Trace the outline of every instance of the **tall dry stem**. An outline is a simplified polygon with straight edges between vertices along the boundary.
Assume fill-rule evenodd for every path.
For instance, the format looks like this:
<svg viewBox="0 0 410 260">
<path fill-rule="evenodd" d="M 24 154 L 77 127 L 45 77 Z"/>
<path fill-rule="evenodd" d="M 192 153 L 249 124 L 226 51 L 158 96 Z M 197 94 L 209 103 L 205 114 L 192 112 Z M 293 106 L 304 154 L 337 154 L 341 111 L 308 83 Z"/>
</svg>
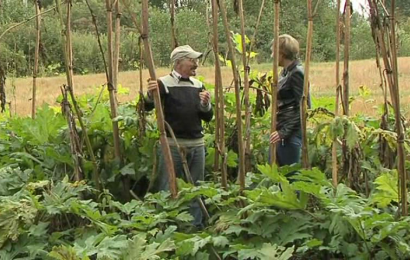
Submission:
<svg viewBox="0 0 410 260">
<path fill-rule="evenodd" d="M 119 62 L 120 58 L 121 30 L 121 17 L 122 15 L 120 7 L 119 1 L 115 1 L 115 30 L 113 56 L 113 85 L 116 91 L 118 84 Z"/>
<path fill-rule="evenodd" d="M 350 49 L 350 43 L 351 21 L 351 13 L 350 4 L 351 6 L 350 0 L 346 0 L 345 13 L 344 20 L 345 24 L 344 31 L 344 63 L 343 84 L 343 93 L 344 111 L 344 115 L 349 115 L 349 71 Z"/>
<path fill-rule="evenodd" d="M 302 166 L 307 169 L 309 166 L 308 148 L 307 135 L 307 113 L 309 89 L 310 64 L 311 58 L 312 47 L 313 29 L 313 19 L 314 17 L 312 4 L 312 0 L 307 0 L 308 20 L 308 27 L 306 47 L 305 69 L 304 78 L 304 85 L 303 94 L 301 102 L 301 114 L 302 136 Z"/>
<path fill-rule="evenodd" d="M 374 33 L 376 33 L 375 38 L 375 43 L 383 59 L 386 76 L 390 92 L 391 101 L 394 109 L 397 138 L 397 169 L 399 177 L 400 214 L 403 216 L 408 216 L 407 189 L 407 175 L 405 167 L 405 156 L 404 143 L 405 139 L 402 118 L 400 108 L 400 100 L 398 75 L 396 31 L 395 10 L 395 0 L 391 1 L 390 15 L 383 4 L 375 1 L 377 0 L 369 0 L 371 24 Z M 382 12 L 384 12 L 384 16 L 390 18 L 390 25 L 382 21 Z M 379 4 L 381 4 L 382 11 L 379 11 Z"/>
<path fill-rule="evenodd" d="M 219 1 L 219 6 L 222 17 L 225 30 L 226 39 L 227 39 L 229 53 L 231 61 L 234 80 L 235 95 L 236 107 L 236 119 L 238 135 L 239 170 L 238 176 L 240 188 L 242 192 L 245 188 L 245 161 L 244 159 L 245 155 L 243 137 L 243 127 L 242 118 L 241 101 L 240 94 L 239 75 L 236 64 L 235 54 L 235 50 L 233 46 L 232 37 L 228 22 L 226 8 L 224 0 Z"/>
<path fill-rule="evenodd" d="M 118 74 L 120 47 L 120 29 L 121 13 L 119 1 L 112 2 L 112 0 L 106 0 L 107 22 L 107 33 L 108 49 L 107 47 L 108 55 L 107 54 L 108 62 L 108 78 L 107 82 L 109 94 L 111 116 L 113 128 L 114 149 L 115 157 L 121 167 L 123 165 L 122 161 L 120 137 L 118 122 L 114 120 L 117 116 L 117 98 Z M 130 191 L 129 176 L 122 176 L 121 180 L 123 187 L 123 196 L 126 201 L 130 200 Z M 115 11 L 115 22 L 114 43 L 113 41 L 113 8 Z"/>
<path fill-rule="evenodd" d="M 0 66 L 0 112 L 2 113 L 5 111 L 6 107 L 6 70 Z M 11 113 L 11 109 L 10 107 L 10 111 Z"/>
<path fill-rule="evenodd" d="M 178 47 L 178 43 L 176 35 L 175 20 L 175 0 L 169 0 L 170 12 L 171 31 L 172 47 L 171 45 L 172 49 Z"/>
<path fill-rule="evenodd" d="M 342 97 L 343 109 L 344 115 L 349 116 L 349 75 L 350 53 L 350 48 L 351 16 L 351 0 L 346 0 L 345 4 L 344 13 L 344 61 L 343 84 L 343 93 Z M 352 164 L 352 159 L 353 161 L 352 155 L 349 151 L 346 140 L 347 131 L 346 130 L 343 139 L 343 145 L 342 149 L 343 153 L 343 164 L 344 172 L 347 173 L 347 177 L 350 185 L 352 187 L 354 183 L 353 179 Z"/>
<path fill-rule="evenodd" d="M 110 103 L 111 117 L 113 119 L 117 118 L 117 109 L 116 86 L 113 81 L 114 77 L 117 78 L 116 74 L 115 65 L 118 64 L 114 61 L 113 42 L 113 4 L 112 0 L 106 0 L 107 22 L 107 35 L 108 47 L 107 51 L 108 69 L 108 87 Z M 121 158 L 120 141 L 118 124 L 117 120 L 112 120 L 113 129 L 113 133 L 114 147 L 115 157 L 118 162 L 121 162 Z M 126 193 L 126 197 L 130 196 L 127 189 Z"/>
<path fill-rule="evenodd" d="M 244 76 L 243 80 L 244 92 L 245 119 L 245 139 L 244 137 L 245 148 L 244 155 L 245 163 L 244 167 L 246 172 L 251 171 L 251 166 L 252 168 L 251 161 L 251 124 L 250 120 L 251 116 L 251 105 L 249 101 L 249 73 L 247 57 L 246 39 L 245 30 L 245 22 L 243 4 L 243 0 L 239 0 L 239 9 L 240 23 L 241 39 L 243 70 Z"/>
<path fill-rule="evenodd" d="M 66 22 L 64 23 L 63 13 L 60 8 L 60 1 L 56 0 L 56 10 L 60 17 L 60 21 L 64 34 L 62 35 L 64 46 L 63 44 L 63 48 L 65 56 L 66 72 L 68 86 L 66 86 L 71 98 L 78 121 L 79 121 L 88 151 L 93 167 L 93 178 L 97 189 L 101 191 L 102 187 L 99 176 L 98 168 L 92 147 L 88 136 L 87 131 L 82 119 L 82 114 L 74 96 L 73 81 L 73 74 L 72 61 L 73 57 L 71 37 L 71 2 L 67 0 L 67 13 Z"/>
<path fill-rule="evenodd" d="M 36 18 L 36 37 L 35 54 L 34 58 L 33 75 L 33 79 L 32 100 L 32 116 L 33 120 L 35 118 L 36 108 L 36 102 L 37 84 L 37 80 L 39 64 L 39 50 L 40 46 L 41 28 L 41 12 L 39 4 L 37 0 L 34 1 L 35 4 Z"/>
<path fill-rule="evenodd" d="M 164 119 L 160 95 L 158 90 L 152 92 L 154 100 L 155 108 L 157 119 L 157 123 L 160 134 L 160 140 L 169 178 L 169 185 L 171 196 L 176 199 L 177 193 L 176 178 L 175 174 L 174 165 L 165 129 Z M 149 41 L 149 37 L 148 8 L 148 0 L 143 0 L 142 2 L 142 32 L 141 36 L 144 42 L 145 55 L 145 59 L 150 75 L 150 80 L 157 80 L 155 70 L 151 48 Z M 141 28 L 135 21 L 137 28 Z"/>
<path fill-rule="evenodd" d="M 340 12 L 341 0 L 337 0 L 336 17 L 336 53 L 335 76 L 336 86 L 335 109 L 335 117 L 339 117 L 339 102 L 340 102 L 339 98 L 340 88 L 341 90 L 340 81 L 340 25 L 341 27 L 340 20 Z M 332 182 L 335 188 L 338 184 L 338 168 L 337 147 L 338 143 L 337 140 L 334 140 L 332 146 Z"/>
<path fill-rule="evenodd" d="M 79 181 L 83 179 L 83 174 L 81 166 L 82 158 L 83 158 L 82 149 L 81 145 L 80 138 L 77 131 L 75 118 L 72 112 L 71 105 L 68 100 L 68 87 L 64 86 L 61 89 L 63 99 L 61 103 L 61 110 L 66 119 L 69 131 L 70 139 L 70 144 L 71 156 L 73 161 L 74 175 L 74 180 Z"/>
<path fill-rule="evenodd" d="M 276 132 L 277 114 L 277 95 L 278 81 L 279 73 L 278 69 L 279 65 L 279 30 L 280 22 L 279 24 L 280 14 L 280 0 L 274 0 L 274 30 L 273 53 L 273 71 L 271 87 L 271 95 L 272 99 L 271 106 L 271 133 Z M 276 164 L 276 145 L 271 143 L 270 148 L 270 164 Z"/>
<path fill-rule="evenodd" d="M 71 31 L 71 10 L 72 4 L 70 0 L 66 1 L 67 6 L 66 15 L 66 19 L 64 19 L 63 13 L 61 9 L 61 5 L 60 0 L 56 0 L 56 10 L 59 15 L 60 22 L 62 30 L 62 35 L 63 51 L 65 58 L 65 63 L 67 83 L 70 88 L 74 91 L 73 70 L 72 60 L 73 58 L 72 48 Z"/>
<path fill-rule="evenodd" d="M 73 91 L 70 87 L 71 86 L 66 86 L 67 91 L 68 90 L 74 109 L 75 112 L 82 131 L 85 142 L 90 158 L 93 168 L 93 179 L 97 189 L 101 191 L 102 191 L 103 186 L 100 180 L 100 176 L 99 174 L 97 162 L 95 157 L 91 143 L 89 138 L 87 129 L 82 119 L 83 114 L 80 109 L 77 102 Z"/>
<path fill-rule="evenodd" d="M 146 122 L 145 107 L 145 102 L 143 94 L 144 89 L 143 78 L 143 58 L 144 60 L 143 53 L 143 46 L 141 37 L 140 36 L 138 41 L 139 51 L 139 56 L 140 54 L 139 61 L 139 96 L 138 109 L 137 107 L 138 113 L 139 127 L 140 133 L 140 137 L 145 136 L 146 129 L 146 125 L 147 121 Z"/>
<path fill-rule="evenodd" d="M 390 39 L 392 66 L 392 70 L 394 82 L 394 86 L 392 96 L 395 100 L 395 106 L 394 108 L 396 125 L 397 139 L 398 165 L 399 181 L 399 185 L 401 204 L 401 216 L 408 216 L 407 187 L 407 176 L 405 164 L 405 151 L 404 146 L 405 138 L 401 116 L 399 87 L 398 72 L 397 55 L 396 32 L 395 9 L 395 0 L 391 0 L 391 4 L 390 25 L 391 26 Z"/>
<path fill-rule="evenodd" d="M 218 44 L 219 40 L 218 33 L 218 8 L 216 0 L 211 0 L 212 7 L 213 29 L 213 48 L 215 67 L 215 110 L 216 118 L 215 151 L 215 156 L 214 171 L 221 170 L 221 184 L 223 188 L 227 189 L 227 166 L 225 140 L 225 128 L 224 103 L 224 99 L 221 68 L 219 57 L 219 48 Z M 221 162 L 219 165 L 219 158 L 221 158 Z"/>
</svg>

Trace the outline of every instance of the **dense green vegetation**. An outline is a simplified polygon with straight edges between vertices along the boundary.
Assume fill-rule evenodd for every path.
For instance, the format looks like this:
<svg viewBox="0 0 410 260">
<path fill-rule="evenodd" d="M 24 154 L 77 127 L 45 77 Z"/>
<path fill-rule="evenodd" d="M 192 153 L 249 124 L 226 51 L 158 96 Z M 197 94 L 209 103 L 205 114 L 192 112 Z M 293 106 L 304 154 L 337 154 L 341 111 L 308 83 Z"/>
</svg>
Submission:
<svg viewBox="0 0 410 260">
<path fill-rule="evenodd" d="M 155 157 L 153 151 L 159 136 L 153 115 L 148 115 L 146 133 L 142 134 L 140 121 L 135 112 L 135 103 L 120 105 L 118 120 L 120 127 L 122 151 L 125 156 L 122 166 L 114 159 L 111 120 L 109 110 L 108 92 L 104 92 L 102 99 L 98 100 L 99 93 L 78 98 L 104 187 L 102 192 L 96 190 L 92 177 L 92 165 L 89 153 L 84 152 L 81 163 L 85 181 L 73 182 L 73 163 L 67 124 L 58 107 L 44 106 L 38 110 L 36 118 L 9 118 L 3 113 L 0 123 L 0 259 L 218 259 L 217 255 L 224 259 L 403 259 L 410 257 L 409 217 L 398 218 L 398 172 L 387 167 L 395 167 L 394 156 L 396 137 L 395 132 L 379 129 L 380 119 L 359 115 L 352 117 L 336 117 L 321 106 L 321 100 L 315 100 L 316 110 L 310 111 L 309 150 L 313 170 L 303 170 L 289 182 L 285 175 L 301 166 L 277 168 L 266 165 L 270 116 L 262 107 L 256 105 L 252 122 L 253 166 L 246 180 L 247 190 L 241 195 L 235 180 L 237 161 L 234 118 L 227 118 L 228 161 L 230 185 L 228 190 L 223 190 L 219 183 L 220 173 L 211 171 L 214 157 L 213 123 L 206 126 L 207 158 L 207 181 L 197 188 L 178 180 L 179 194 L 177 200 L 172 200 L 168 192 L 146 193 Z M 331 142 L 346 135 L 348 151 L 356 155 L 351 163 L 355 170 L 352 183 L 346 175 L 340 176 L 344 183 L 335 188 L 330 184 Z M 190 201 L 198 196 L 203 198 L 211 217 L 205 230 L 195 230 L 190 223 L 192 219 L 187 210 Z M 123 188 L 120 179 L 124 174 L 131 178 L 134 200 L 123 202 Z M 234 113 L 234 93 L 226 93 L 226 113 Z M 381 145 L 388 145 L 393 152 L 385 154 Z M 393 165 L 385 166 L 387 161 L 392 161 Z M 337 152 L 341 160 L 341 146 Z M 257 96 L 252 96 L 252 102 L 256 102 Z M 406 149 L 410 152 L 407 138 Z M 257 79 L 256 72 L 251 78 Z M 127 93 L 122 88 L 119 93 Z M 79 126 L 77 130 L 83 138 Z M 206 84 L 211 91 L 213 86 Z"/>
<path fill-rule="evenodd" d="M 74 1 L 72 19 L 74 58 L 74 67 L 75 73 L 90 73 L 103 71 L 102 59 L 99 51 L 90 13 L 84 0 Z M 18 76 L 31 75 L 34 57 L 35 35 L 35 20 L 31 21 L 6 34 L 0 41 L 0 64 L 10 73 L 14 72 Z M 206 52 L 210 47 L 209 30 L 206 25 L 206 1 L 198 0 L 178 1 L 181 5 L 177 7 L 176 22 L 177 37 L 179 44 L 189 44 L 196 49 Z M 53 11 L 44 16 L 41 30 L 42 34 L 40 54 L 40 69 L 42 75 L 51 75 L 63 71 L 64 67 L 61 43 L 61 30 L 57 15 Z M 314 22 L 315 28 L 312 58 L 317 61 L 329 61 L 335 59 L 335 3 L 331 0 L 324 0 L 321 4 Z M 151 31 L 151 40 L 156 66 L 169 66 L 169 54 L 171 50 L 170 16 L 166 0 L 152 1 L 151 17 L 150 21 Z M 307 18 L 306 4 L 302 1 L 296 0 L 282 1 L 281 10 L 281 32 L 293 35 L 301 42 L 302 57 L 304 57 L 305 42 L 307 30 Z M 365 17 L 355 11 L 352 21 L 351 59 L 366 59 L 374 56 L 375 50 L 368 22 Z M 120 70 L 129 70 L 137 68 L 139 63 L 138 46 L 138 36 L 127 10 L 122 10 L 122 24 L 121 57 Z M 256 37 L 255 51 L 259 53 L 256 62 L 265 62 L 269 60 L 270 54 L 270 44 L 273 32 L 273 10 L 272 1 L 267 1 Z M 4 31 L 15 23 L 23 21 L 35 13 L 34 6 L 30 0 L 27 5 L 22 1 L 3 1 L 0 13 L 0 32 Z M 403 56 L 410 56 L 410 21 L 407 16 L 410 10 L 406 1 L 399 1 L 399 54 Z M 255 1 L 245 1 L 246 33 L 249 37 L 254 33 L 261 0 Z M 102 37 L 103 47 L 106 48 L 106 13 L 104 1 L 90 0 Z M 231 28 L 234 32 L 239 32 L 239 17 L 234 13 L 234 4 L 228 4 Z M 220 47 L 223 54 L 227 53 L 226 40 L 220 21 Z M 55 5 L 53 0 L 42 0 L 43 11 Z M 212 55 L 208 55 L 208 62 L 212 63 Z M 138 5 L 134 7 L 136 11 L 140 10 Z"/>
</svg>

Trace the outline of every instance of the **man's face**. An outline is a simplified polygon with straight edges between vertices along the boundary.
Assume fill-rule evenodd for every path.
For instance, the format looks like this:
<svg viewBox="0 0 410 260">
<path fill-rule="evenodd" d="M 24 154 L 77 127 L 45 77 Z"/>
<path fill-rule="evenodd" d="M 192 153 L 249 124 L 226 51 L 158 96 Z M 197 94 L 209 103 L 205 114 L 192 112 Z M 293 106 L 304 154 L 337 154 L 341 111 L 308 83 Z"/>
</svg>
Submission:
<svg viewBox="0 0 410 260">
<path fill-rule="evenodd" d="M 176 67 L 176 71 L 182 75 L 184 77 L 196 76 L 196 69 L 197 69 L 199 64 L 198 59 L 197 59 L 186 58 L 179 61 Z"/>
</svg>

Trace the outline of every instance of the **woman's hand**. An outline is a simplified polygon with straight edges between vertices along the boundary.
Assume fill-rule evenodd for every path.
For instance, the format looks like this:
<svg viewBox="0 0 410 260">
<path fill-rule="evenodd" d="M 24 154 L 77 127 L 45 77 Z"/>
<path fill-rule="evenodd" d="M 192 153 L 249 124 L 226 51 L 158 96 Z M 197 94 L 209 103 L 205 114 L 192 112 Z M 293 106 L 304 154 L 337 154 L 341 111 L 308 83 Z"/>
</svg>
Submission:
<svg viewBox="0 0 410 260">
<path fill-rule="evenodd" d="M 270 138 L 270 143 L 273 144 L 277 143 L 281 139 L 279 134 L 276 130 L 275 132 L 271 133 Z"/>
</svg>

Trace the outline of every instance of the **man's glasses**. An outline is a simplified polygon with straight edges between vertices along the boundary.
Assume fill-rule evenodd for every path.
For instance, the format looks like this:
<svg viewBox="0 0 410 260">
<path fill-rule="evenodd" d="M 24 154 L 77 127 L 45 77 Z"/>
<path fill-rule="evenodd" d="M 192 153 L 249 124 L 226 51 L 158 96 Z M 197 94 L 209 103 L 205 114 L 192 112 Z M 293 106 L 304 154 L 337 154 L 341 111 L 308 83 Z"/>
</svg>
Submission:
<svg viewBox="0 0 410 260">
<path fill-rule="evenodd" d="M 188 58 L 186 59 L 196 64 L 198 64 L 199 63 L 199 59 Z"/>
</svg>

